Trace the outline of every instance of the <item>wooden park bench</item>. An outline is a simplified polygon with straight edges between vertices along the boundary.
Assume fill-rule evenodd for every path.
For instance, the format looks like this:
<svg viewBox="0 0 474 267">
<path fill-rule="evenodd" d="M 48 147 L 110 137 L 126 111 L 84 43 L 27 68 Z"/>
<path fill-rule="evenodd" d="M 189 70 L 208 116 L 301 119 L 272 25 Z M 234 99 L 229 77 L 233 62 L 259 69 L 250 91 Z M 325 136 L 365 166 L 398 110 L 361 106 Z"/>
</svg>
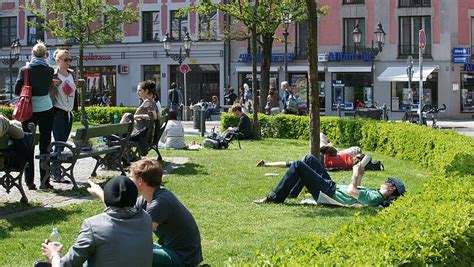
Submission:
<svg viewBox="0 0 474 267">
<path fill-rule="evenodd" d="M 37 159 L 43 159 L 44 166 L 41 167 L 47 170 L 45 175 L 53 174 L 56 179 L 62 179 L 66 177 L 73 183 L 73 190 L 78 189 L 73 173 L 75 165 L 78 159 L 88 158 L 91 157 L 95 159 L 96 163 L 90 176 L 97 176 L 96 170 L 101 164 L 108 165 L 112 164 L 120 170 L 122 175 L 126 175 L 122 165 L 122 158 L 129 141 L 133 128 L 133 115 L 131 115 L 128 123 L 111 124 L 96 126 L 89 126 L 87 122 L 84 122 L 84 128 L 77 129 L 76 133 L 73 139 L 75 145 L 66 142 L 56 141 L 52 142 L 48 148 L 49 153 L 36 156 Z M 91 145 L 90 138 L 104 138 L 104 145 L 99 144 Z M 45 179 L 40 180 L 45 181 Z"/>
<path fill-rule="evenodd" d="M 157 160 L 162 160 L 162 157 L 159 151 L 158 144 L 165 129 L 167 124 L 167 115 L 163 115 L 157 120 L 153 120 L 153 115 L 151 112 L 149 115 L 150 119 L 147 122 L 145 133 L 143 133 L 145 140 L 146 144 L 143 148 L 142 147 L 143 151 L 140 150 L 139 141 L 129 141 L 128 153 L 126 157 L 129 161 L 134 161 L 140 159 L 144 155 L 148 154 L 153 149 L 157 154 Z"/>
<path fill-rule="evenodd" d="M 25 165 L 20 168 L 12 163 L 17 160 L 17 158 L 12 158 L 8 151 L 12 141 L 11 141 L 9 136 L 5 135 L 5 136 L 0 137 L 0 153 L 3 158 L 3 163 L 0 170 L 3 174 L 0 178 L 0 185 L 4 187 L 9 194 L 11 190 L 15 186 L 20 192 L 21 196 L 20 203 L 27 203 L 28 200 L 22 186 L 22 179 L 25 167 Z M 30 132 L 25 134 L 25 138 L 28 149 L 30 149 L 30 153 L 34 153 L 34 146 L 38 143 L 39 139 L 39 135 L 35 133 L 36 129 L 35 124 L 31 123 L 28 126 Z M 17 173 L 16 176 L 11 173 Z"/>
</svg>

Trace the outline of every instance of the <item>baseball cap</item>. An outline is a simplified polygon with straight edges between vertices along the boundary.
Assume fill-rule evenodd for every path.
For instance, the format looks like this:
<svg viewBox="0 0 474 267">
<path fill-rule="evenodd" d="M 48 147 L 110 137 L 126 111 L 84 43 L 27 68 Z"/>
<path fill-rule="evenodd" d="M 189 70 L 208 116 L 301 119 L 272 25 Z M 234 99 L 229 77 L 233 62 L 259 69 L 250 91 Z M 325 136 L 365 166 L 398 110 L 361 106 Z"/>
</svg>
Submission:
<svg viewBox="0 0 474 267">
<path fill-rule="evenodd" d="M 406 191 L 404 184 L 400 179 L 393 177 L 389 177 L 387 180 L 387 182 L 389 182 L 395 186 L 399 195 L 403 195 Z"/>
</svg>

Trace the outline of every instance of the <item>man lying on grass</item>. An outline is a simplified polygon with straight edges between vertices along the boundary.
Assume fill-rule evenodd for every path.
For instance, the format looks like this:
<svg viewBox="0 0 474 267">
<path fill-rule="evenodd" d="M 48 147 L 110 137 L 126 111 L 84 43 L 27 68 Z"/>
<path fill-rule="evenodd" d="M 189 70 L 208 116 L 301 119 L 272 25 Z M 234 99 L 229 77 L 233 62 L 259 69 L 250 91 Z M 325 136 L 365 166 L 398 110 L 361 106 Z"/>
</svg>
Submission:
<svg viewBox="0 0 474 267">
<path fill-rule="evenodd" d="M 337 203 L 346 206 L 388 206 L 392 201 L 405 193 L 405 188 L 403 182 L 397 178 L 389 177 L 387 181 L 382 184 L 379 189 L 372 189 L 360 187 L 361 181 L 364 174 L 364 168 L 359 164 L 353 165 L 353 174 L 349 185 L 336 186 L 336 185 L 318 159 L 312 155 L 307 155 L 303 161 L 295 161 L 289 164 L 289 168 L 273 192 L 262 199 L 253 201 L 255 204 L 276 203 L 283 203 L 287 197 L 297 198 L 304 185 L 312 195 L 315 201 L 319 199 L 321 193 L 328 197 Z"/>
</svg>

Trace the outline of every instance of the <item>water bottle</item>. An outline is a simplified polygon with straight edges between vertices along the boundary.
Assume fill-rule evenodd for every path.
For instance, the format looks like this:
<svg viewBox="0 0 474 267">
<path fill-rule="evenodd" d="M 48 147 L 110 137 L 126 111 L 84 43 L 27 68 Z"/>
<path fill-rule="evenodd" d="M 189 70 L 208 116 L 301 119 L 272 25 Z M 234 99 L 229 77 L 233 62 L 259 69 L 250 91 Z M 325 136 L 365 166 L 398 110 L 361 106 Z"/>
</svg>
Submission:
<svg viewBox="0 0 474 267">
<path fill-rule="evenodd" d="M 118 117 L 118 113 L 116 112 L 114 112 L 113 116 L 113 120 L 114 124 L 117 124 L 119 122 Z"/>
<path fill-rule="evenodd" d="M 52 245 L 57 248 L 60 246 L 61 246 L 61 237 L 58 231 L 57 227 L 54 227 L 50 236 L 50 239 L 49 239 Z"/>
</svg>

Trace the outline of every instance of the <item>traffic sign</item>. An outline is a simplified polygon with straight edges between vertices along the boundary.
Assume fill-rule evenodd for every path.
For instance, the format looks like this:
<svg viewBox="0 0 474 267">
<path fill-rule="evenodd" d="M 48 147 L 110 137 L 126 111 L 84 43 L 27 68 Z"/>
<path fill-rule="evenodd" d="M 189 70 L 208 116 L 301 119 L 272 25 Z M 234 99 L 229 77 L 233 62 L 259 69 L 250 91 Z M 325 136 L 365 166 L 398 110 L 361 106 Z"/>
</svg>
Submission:
<svg viewBox="0 0 474 267">
<path fill-rule="evenodd" d="M 453 49 L 453 56 L 469 56 L 471 55 L 470 48 L 468 47 L 456 47 L 454 48 Z"/>
<path fill-rule="evenodd" d="M 424 30 L 422 29 L 420 29 L 419 32 L 419 48 L 424 49 L 425 49 L 426 45 L 426 35 Z"/>
<path fill-rule="evenodd" d="M 191 71 L 190 66 L 188 64 L 184 63 L 181 65 L 180 65 L 179 69 L 181 73 L 185 74 Z"/>
</svg>

